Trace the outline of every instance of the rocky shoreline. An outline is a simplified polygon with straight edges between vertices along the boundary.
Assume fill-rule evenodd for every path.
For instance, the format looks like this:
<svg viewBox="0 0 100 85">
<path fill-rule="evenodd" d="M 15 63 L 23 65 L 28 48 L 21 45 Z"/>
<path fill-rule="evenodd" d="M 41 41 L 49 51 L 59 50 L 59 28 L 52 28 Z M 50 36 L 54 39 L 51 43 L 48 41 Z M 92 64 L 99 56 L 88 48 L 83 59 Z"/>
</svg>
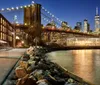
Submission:
<svg viewBox="0 0 100 85">
<path fill-rule="evenodd" d="M 70 75 L 65 73 L 65 71 L 64 71 L 56 64 L 50 61 L 45 54 L 48 52 L 52 51 L 53 50 L 41 47 L 37 48 L 37 49 L 33 47 L 29 47 L 31 48 L 28 48 L 26 52 L 23 54 L 21 58 L 11 72 L 7 78 L 2 85 L 91 85 L 93 84 L 89 84 L 84 82 L 80 82 L 76 79 L 72 78 Z"/>
</svg>

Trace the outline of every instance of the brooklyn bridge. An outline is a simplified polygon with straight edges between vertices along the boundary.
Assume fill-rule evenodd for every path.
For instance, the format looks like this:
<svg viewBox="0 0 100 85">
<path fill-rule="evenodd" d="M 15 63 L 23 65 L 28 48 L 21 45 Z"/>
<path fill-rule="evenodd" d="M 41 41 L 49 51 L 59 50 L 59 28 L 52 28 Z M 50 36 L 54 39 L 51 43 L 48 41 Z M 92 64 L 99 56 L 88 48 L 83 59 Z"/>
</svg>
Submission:
<svg viewBox="0 0 100 85">
<path fill-rule="evenodd" d="M 38 42 L 40 42 L 40 40 L 46 45 L 51 45 L 63 47 L 74 46 L 100 46 L 100 35 L 95 34 L 91 33 L 85 33 L 75 30 L 74 31 L 69 28 L 71 27 L 68 27 L 65 29 L 62 28 L 61 25 L 63 21 L 62 21 L 47 10 L 42 6 L 39 4 L 33 3 L 33 4 L 22 6 L 3 9 L 3 7 L 0 11 L 1 15 L 2 15 L 0 20 L 1 24 L 3 22 L 2 20 L 3 18 L 7 19 L 10 24 L 11 24 L 12 28 L 12 30 L 10 32 L 12 39 L 13 40 L 9 40 L 7 37 L 7 35 L 10 33 L 7 34 L 7 31 L 3 32 L 3 30 L 0 31 L 4 33 L 1 33 L 1 39 L 1 40 L 8 43 L 10 45 L 12 45 L 12 42 L 14 47 L 17 46 L 15 45 L 23 41 L 25 45 L 25 43 L 31 44 L 30 43 L 30 42 L 34 42 L 34 38 L 39 39 Z M 12 12 L 16 14 L 16 12 L 22 13 L 23 11 L 23 18 L 22 18 L 24 22 L 19 24 L 17 16 L 20 16 L 18 15 L 13 15 L 14 17 L 13 23 L 12 23 L 5 17 L 3 16 L 6 15 L 8 12 L 10 16 L 12 13 Z M 6 39 L 2 38 L 2 37 L 6 36 Z M 4 29 L 2 27 L 2 25 L 0 29 Z M 5 23 L 7 22 L 5 21 L 4 21 Z M 8 28 L 10 28 L 9 25 Z M 43 25 L 44 24 L 46 25 Z"/>
</svg>

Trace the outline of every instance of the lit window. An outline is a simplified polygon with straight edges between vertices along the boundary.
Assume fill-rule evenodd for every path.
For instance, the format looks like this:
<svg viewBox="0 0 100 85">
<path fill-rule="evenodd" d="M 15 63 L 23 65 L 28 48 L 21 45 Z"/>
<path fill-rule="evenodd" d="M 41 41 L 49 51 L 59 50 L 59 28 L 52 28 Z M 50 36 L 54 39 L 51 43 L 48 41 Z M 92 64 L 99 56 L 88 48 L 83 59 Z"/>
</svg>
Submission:
<svg viewBox="0 0 100 85">
<path fill-rule="evenodd" d="M 2 22 L 2 17 L 1 19 L 1 24 Z"/>
<path fill-rule="evenodd" d="M 3 26 L 4 24 L 4 19 L 3 21 Z"/>
<path fill-rule="evenodd" d="M 0 31 L 2 31 L 2 24 L 0 27 L 1 27 Z"/>
<path fill-rule="evenodd" d="M 0 35 L 1 35 L 1 40 L 2 38 L 2 32 Z"/>
</svg>

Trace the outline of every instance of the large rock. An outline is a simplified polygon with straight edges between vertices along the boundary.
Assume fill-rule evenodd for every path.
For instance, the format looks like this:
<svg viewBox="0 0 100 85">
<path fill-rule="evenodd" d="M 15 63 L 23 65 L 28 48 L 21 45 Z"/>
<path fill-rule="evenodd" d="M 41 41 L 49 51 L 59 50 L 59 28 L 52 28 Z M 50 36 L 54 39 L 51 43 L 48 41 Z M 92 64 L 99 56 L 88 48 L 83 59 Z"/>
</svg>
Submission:
<svg viewBox="0 0 100 85">
<path fill-rule="evenodd" d="M 25 76 L 25 77 L 18 79 L 17 84 L 15 85 L 37 85 L 35 80 L 31 77 L 28 75 Z"/>
<path fill-rule="evenodd" d="M 19 66 L 15 69 L 15 73 L 18 78 L 22 78 L 27 75 L 27 73 L 26 69 Z"/>
<path fill-rule="evenodd" d="M 24 61 L 20 61 L 19 64 L 20 67 L 27 69 L 29 65 L 28 62 Z"/>
</svg>

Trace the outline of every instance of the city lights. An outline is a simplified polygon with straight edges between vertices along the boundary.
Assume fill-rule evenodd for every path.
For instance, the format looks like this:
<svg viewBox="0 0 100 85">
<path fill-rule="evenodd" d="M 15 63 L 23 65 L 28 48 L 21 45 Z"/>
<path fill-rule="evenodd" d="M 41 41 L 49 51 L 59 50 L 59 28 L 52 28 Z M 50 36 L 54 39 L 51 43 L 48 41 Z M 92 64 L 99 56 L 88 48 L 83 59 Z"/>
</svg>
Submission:
<svg viewBox="0 0 100 85">
<path fill-rule="evenodd" d="M 19 8 L 20 7 L 16 7 L 17 11 Z"/>
<path fill-rule="evenodd" d="M 4 11 L 4 8 L 0 9 L 3 11 Z"/>
</svg>

